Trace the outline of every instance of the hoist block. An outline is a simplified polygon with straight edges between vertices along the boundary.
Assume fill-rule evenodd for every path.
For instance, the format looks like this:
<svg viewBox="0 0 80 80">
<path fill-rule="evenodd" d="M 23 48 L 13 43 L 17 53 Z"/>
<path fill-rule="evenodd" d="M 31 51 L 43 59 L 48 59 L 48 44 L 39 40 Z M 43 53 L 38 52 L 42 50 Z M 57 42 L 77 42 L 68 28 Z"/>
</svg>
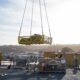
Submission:
<svg viewBox="0 0 80 80">
<path fill-rule="evenodd" d="M 36 34 L 29 36 L 19 36 L 18 39 L 18 43 L 21 44 L 29 45 L 32 44 L 51 44 L 52 43 L 52 39 L 53 38 L 49 37 L 43 35 Z"/>
</svg>

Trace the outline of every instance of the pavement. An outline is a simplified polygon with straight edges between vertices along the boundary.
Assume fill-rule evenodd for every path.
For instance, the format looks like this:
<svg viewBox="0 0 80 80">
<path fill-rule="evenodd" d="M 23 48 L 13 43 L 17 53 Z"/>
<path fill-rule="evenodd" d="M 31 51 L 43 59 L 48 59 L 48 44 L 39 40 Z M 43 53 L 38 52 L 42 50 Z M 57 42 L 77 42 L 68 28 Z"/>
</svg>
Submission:
<svg viewBox="0 0 80 80">
<path fill-rule="evenodd" d="M 60 73 L 46 73 L 48 74 L 44 73 L 41 74 L 37 73 L 30 73 L 25 70 L 16 69 L 14 70 L 15 69 L 8 70 L 4 70 L 0 69 L 0 80 L 80 80 L 80 70 L 77 71 L 76 74 L 73 74 L 72 70 L 73 71 L 72 69 L 67 69 L 66 74 Z"/>
</svg>

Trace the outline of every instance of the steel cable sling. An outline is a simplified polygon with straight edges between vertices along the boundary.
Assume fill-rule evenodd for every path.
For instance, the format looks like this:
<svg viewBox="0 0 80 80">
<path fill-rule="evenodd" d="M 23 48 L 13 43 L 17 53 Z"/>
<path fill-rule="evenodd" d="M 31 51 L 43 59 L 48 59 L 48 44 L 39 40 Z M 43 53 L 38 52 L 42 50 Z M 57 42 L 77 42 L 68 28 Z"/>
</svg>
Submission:
<svg viewBox="0 0 80 80">
<path fill-rule="evenodd" d="M 51 34 L 49 22 L 47 13 L 45 0 L 43 0 L 44 4 L 45 11 L 47 20 L 49 31 L 50 38 L 51 38 Z"/>
<path fill-rule="evenodd" d="M 21 23 L 19 32 L 18 41 L 19 44 L 47 44 L 45 43 L 50 44 L 51 44 L 52 37 L 51 39 L 51 37 L 50 27 L 49 23 L 48 18 L 46 7 L 45 0 L 43 0 L 45 11 L 48 25 L 49 31 L 49 33 L 50 37 L 47 37 L 48 41 L 47 39 L 47 42 L 45 42 L 45 37 L 43 29 L 43 22 L 42 13 L 41 0 L 39 0 L 39 5 L 40 13 L 40 17 L 41 27 L 42 35 L 36 34 L 38 35 L 33 34 L 35 35 L 32 35 L 32 31 L 33 19 L 34 3 L 34 0 L 32 0 L 32 8 L 31 21 L 30 34 L 30 36 L 20 36 L 21 34 L 23 23 L 26 9 L 27 3 L 28 0 L 26 0 L 26 1 L 23 14 Z M 27 43 L 27 41 L 28 41 L 28 42 Z"/>
<path fill-rule="evenodd" d="M 30 33 L 30 37 L 32 34 L 32 29 L 33 17 L 34 5 L 34 0 L 32 2 L 32 11 L 31 20 L 31 24 Z"/>
<path fill-rule="evenodd" d="M 23 23 L 25 15 L 27 4 L 28 0 L 26 0 L 24 10 L 21 23 L 19 32 L 18 41 L 19 44 L 30 44 L 31 43 L 29 39 L 30 39 L 30 37 L 32 34 L 32 28 L 33 16 L 33 10 L 34 4 L 34 0 L 32 2 L 32 8 L 31 21 L 30 34 L 30 36 L 21 36 L 22 26 L 23 28 Z"/>
<path fill-rule="evenodd" d="M 41 7 L 41 0 L 39 0 L 39 1 L 40 13 L 41 23 L 42 33 L 42 37 L 44 35 L 43 28 L 42 16 Z M 43 38 L 44 40 L 44 37 Z"/>
<path fill-rule="evenodd" d="M 20 36 L 23 24 L 23 22 L 25 14 L 27 3 L 28 0 L 26 0 L 26 1 L 23 14 L 21 23 L 19 33 L 18 40 L 19 42 L 19 36 Z"/>
<path fill-rule="evenodd" d="M 45 0 L 43 0 L 43 4 L 45 11 L 47 21 L 49 32 L 49 38 L 48 36 L 49 41 L 48 41 L 50 45 L 52 43 L 52 39 L 51 34 L 49 22 L 47 12 Z M 40 12 L 41 23 L 42 33 L 42 37 L 45 42 L 45 37 L 43 27 L 42 14 L 41 1 L 42 0 L 39 0 Z"/>
</svg>

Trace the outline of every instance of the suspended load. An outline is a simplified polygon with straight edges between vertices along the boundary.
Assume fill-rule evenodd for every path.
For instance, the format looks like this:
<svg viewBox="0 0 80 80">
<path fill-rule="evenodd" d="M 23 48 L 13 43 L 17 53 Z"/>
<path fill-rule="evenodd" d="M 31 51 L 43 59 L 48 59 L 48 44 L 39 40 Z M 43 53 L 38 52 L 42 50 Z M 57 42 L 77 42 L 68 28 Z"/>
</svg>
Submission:
<svg viewBox="0 0 80 80">
<path fill-rule="evenodd" d="M 47 20 L 48 27 L 49 29 L 48 28 L 49 32 L 49 36 L 47 36 L 44 34 L 43 27 L 42 17 L 41 6 L 41 0 L 39 0 L 40 16 L 41 26 L 42 33 L 41 34 L 37 34 L 37 33 L 32 34 L 32 30 L 33 16 L 34 2 L 34 0 L 32 0 L 32 9 L 31 22 L 30 35 L 31 36 L 21 36 L 22 27 L 23 25 L 24 15 L 26 10 L 27 0 L 26 1 L 26 2 L 23 15 L 20 29 L 18 39 L 18 43 L 21 44 L 29 45 L 34 44 L 52 44 L 52 39 L 49 25 L 47 13 L 46 9 L 45 0 L 43 0 L 44 4 L 45 11 Z"/>
<path fill-rule="evenodd" d="M 50 37 L 38 34 L 35 34 L 31 36 L 19 36 L 18 39 L 19 39 L 18 42 L 20 44 L 27 44 L 25 45 L 30 44 L 51 44 L 52 42 L 52 38 Z"/>
</svg>

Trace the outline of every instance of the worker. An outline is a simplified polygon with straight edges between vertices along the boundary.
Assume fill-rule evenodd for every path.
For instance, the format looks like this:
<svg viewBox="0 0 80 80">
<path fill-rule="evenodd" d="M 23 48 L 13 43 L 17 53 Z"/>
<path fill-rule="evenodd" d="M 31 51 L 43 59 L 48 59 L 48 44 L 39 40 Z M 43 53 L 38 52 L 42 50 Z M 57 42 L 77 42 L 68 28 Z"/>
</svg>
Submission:
<svg viewBox="0 0 80 80">
<path fill-rule="evenodd" d="M 61 63 L 61 66 L 65 68 L 66 68 L 66 60 L 62 54 L 61 54 L 59 58 Z"/>
<path fill-rule="evenodd" d="M 77 72 L 78 64 L 78 60 L 75 54 L 74 59 L 74 65 L 73 74 L 76 74 Z"/>
<path fill-rule="evenodd" d="M 59 69 L 60 65 L 60 59 L 57 54 L 55 57 L 55 61 L 54 59 L 55 63 L 55 68 L 56 70 Z"/>
<path fill-rule="evenodd" d="M 9 65 L 8 65 L 7 69 L 10 69 L 11 68 L 11 64 Z"/>
<path fill-rule="evenodd" d="M 56 64 L 59 64 L 60 62 L 60 60 L 58 56 L 56 54 L 55 60 Z"/>
</svg>

